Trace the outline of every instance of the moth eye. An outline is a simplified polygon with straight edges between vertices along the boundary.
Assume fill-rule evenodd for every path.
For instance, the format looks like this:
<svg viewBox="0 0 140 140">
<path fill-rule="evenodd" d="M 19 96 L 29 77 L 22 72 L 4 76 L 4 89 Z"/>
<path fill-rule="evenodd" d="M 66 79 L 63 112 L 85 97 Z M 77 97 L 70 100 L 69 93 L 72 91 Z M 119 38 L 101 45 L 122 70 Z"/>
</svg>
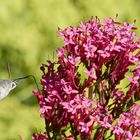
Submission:
<svg viewBox="0 0 140 140">
<path fill-rule="evenodd" d="M 16 83 L 12 82 L 11 85 L 12 89 L 16 87 Z"/>
</svg>

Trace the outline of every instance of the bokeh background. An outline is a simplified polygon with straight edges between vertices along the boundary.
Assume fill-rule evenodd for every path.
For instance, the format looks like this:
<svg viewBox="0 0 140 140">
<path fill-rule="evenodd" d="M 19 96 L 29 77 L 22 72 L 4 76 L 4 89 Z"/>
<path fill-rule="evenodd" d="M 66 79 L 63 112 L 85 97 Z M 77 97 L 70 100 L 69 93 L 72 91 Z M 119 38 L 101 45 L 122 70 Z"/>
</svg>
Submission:
<svg viewBox="0 0 140 140">
<path fill-rule="evenodd" d="M 30 74 L 34 74 L 38 82 L 40 82 L 41 75 L 40 68 L 39 70 L 41 64 L 46 62 L 47 59 L 52 60 L 56 59 L 56 49 L 62 46 L 62 40 L 58 37 L 57 32 L 58 28 L 64 28 L 68 26 L 77 26 L 81 20 L 85 21 L 89 20 L 91 16 L 98 16 L 101 20 L 105 17 L 110 17 L 115 18 L 116 14 L 120 15 L 118 18 L 121 22 L 125 21 L 132 22 L 136 19 L 136 26 L 138 27 L 137 34 L 140 35 L 140 0 L 84 0 L 0 0 L 0 79 L 7 79 L 7 75 L 6 66 L 7 62 L 10 62 L 11 72 L 11 77 L 12 79 Z M 33 132 L 40 131 L 44 130 L 44 123 L 40 116 L 38 112 L 39 108 L 37 104 L 37 101 L 32 92 L 32 91 L 36 86 L 31 78 L 29 78 L 20 82 L 15 90 L 14 89 L 8 97 L 0 101 L 0 140 L 19 140 L 21 136 L 22 140 L 31 140 L 32 134 Z"/>
</svg>

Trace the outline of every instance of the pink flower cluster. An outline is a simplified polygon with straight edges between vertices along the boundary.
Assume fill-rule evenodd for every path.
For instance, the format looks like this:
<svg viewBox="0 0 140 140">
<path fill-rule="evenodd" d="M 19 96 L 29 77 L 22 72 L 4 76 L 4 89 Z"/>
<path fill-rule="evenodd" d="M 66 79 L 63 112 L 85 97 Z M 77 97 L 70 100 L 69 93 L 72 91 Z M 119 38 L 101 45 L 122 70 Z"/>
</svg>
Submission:
<svg viewBox="0 0 140 140">
<path fill-rule="evenodd" d="M 105 139 L 126 140 L 137 140 L 140 136 L 140 107 L 137 103 L 140 99 L 140 38 L 132 31 L 135 30 L 134 23 L 130 24 L 126 22 L 122 24 L 119 22 L 112 19 L 106 19 L 102 22 L 97 18 L 91 18 L 88 22 L 84 23 L 82 21 L 78 27 L 69 27 L 63 30 L 59 30 L 59 35 L 64 38 L 64 46 L 58 49 L 58 61 L 54 62 L 48 61 L 48 63 L 41 66 L 41 69 L 43 73 L 41 81 L 42 88 L 41 92 L 34 90 L 34 94 L 37 96 L 41 115 L 45 120 L 46 128 L 46 139 L 39 138 L 38 134 L 34 134 L 33 140 L 61 139 L 68 140 L 75 140 L 79 139 L 84 140 L 89 140 L 94 139 L 98 140 Z M 129 81 L 125 87 L 120 84 L 124 79 Z"/>
</svg>

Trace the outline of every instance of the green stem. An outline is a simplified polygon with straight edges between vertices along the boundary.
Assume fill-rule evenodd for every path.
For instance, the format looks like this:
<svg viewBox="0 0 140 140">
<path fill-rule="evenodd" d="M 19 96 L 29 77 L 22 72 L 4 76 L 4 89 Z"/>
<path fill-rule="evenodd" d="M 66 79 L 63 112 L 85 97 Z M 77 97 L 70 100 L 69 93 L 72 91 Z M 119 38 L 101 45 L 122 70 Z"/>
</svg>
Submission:
<svg viewBox="0 0 140 140">
<path fill-rule="evenodd" d="M 88 98 L 92 100 L 93 96 L 93 86 L 89 87 L 89 93 L 88 91 L 89 95 L 88 93 Z"/>
<path fill-rule="evenodd" d="M 45 127 L 48 138 L 51 139 L 51 138 L 49 130 L 50 130 L 47 120 L 45 118 Z"/>
<path fill-rule="evenodd" d="M 73 127 L 72 122 L 70 122 L 70 126 L 72 131 L 73 136 L 74 134 L 74 139 L 77 140 L 78 140 L 77 137 L 77 135 Z"/>
</svg>

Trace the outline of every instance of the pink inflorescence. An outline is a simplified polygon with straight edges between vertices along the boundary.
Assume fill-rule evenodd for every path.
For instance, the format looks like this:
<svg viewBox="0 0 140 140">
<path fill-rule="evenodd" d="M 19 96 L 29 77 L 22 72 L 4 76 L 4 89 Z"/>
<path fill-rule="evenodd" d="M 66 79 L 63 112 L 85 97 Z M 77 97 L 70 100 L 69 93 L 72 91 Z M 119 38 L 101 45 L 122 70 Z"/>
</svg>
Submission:
<svg viewBox="0 0 140 140">
<path fill-rule="evenodd" d="M 92 18 L 86 23 L 81 22 L 78 27 L 69 27 L 63 30 L 59 30 L 58 34 L 64 38 L 64 47 L 57 49 L 58 58 L 57 62 L 48 61 L 48 63 L 41 66 L 41 69 L 43 73 L 41 81 L 42 88 L 41 92 L 35 90 L 34 93 L 37 97 L 40 108 L 41 117 L 45 118 L 46 130 L 46 139 L 54 139 L 77 140 L 79 137 L 81 140 L 92 139 L 99 140 L 112 138 L 116 140 L 127 140 L 138 139 L 140 136 L 140 106 L 135 102 L 140 100 L 140 39 L 133 31 L 135 29 L 134 24 L 135 23 L 129 24 L 127 22 L 121 23 L 110 18 L 103 21 L 103 23 L 97 18 Z M 123 79 L 127 79 L 128 83 L 125 88 L 119 84 Z M 36 133 L 34 140 L 40 140 Z"/>
</svg>

